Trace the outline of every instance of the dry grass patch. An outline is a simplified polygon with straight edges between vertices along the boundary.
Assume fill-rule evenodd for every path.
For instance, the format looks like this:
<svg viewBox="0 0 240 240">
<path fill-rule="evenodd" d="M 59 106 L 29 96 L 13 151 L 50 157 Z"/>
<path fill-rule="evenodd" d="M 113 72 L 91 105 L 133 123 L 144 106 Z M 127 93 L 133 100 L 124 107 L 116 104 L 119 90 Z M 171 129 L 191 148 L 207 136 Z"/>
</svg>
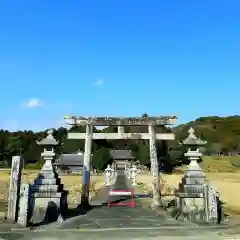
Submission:
<svg viewBox="0 0 240 240">
<path fill-rule="evenodd" d="M 80 201 L 82 184 L 81 185 L 82 180 L 82 176 L 70 175 L 66 176 L 61 176 L 61 180 L 64 185 L 64 189 L 69 191 L 68 200 L 69 205 L 74 205 L 79 204 Z M 0 171 L 0 211 L 2 211 L 5 207 L 6 209 L 6 204 L 8 199 L 8 195 L 10 176 L 10 171 Z M 90 194 L 90 198 L 98 194 L 98 190 L 104 185 L 105 185 L 105 179 L 103 175 L 99 175 L 97 176 L 93 175 L 91 177 Z M 32 170 L 26 170 L 25 172 L 24 170 L 24 174 L 22 177 L 22 182 L 24 183 L 28 183 L 32 184 L 35 178 L 36 178 L 39 171 Z"/>
<path fill-rule="evenodd" d="M 236 161 L 240 163 L 240 157 L 238 156 L 205 156 L 204 155 L 203 160 L 200 164 L 200 165 L 205 172 L 233 172 L 238 171 L 238 168 L 232 165 L 232 162 L 236 162 Z"/>
<path fill-rule="evenodd" d="M 225 203 L 224 207 L 228 213 L 236 214 L 240 214 L 240 191 L 237 190 L 240 188 L 240 172 L 235 172 L 237 173 L 208 173 L 206 174 L 211 183 L 216 189 L 220 191 L 221 197 L 221 198 Z M 171 175 L 161 174 L 164 183 L 162 187 L 164 193 L 170 193 L 173 189 L 178 188 L 178 185 L 181 180 L 183 175 L 175 174 Z M 147 174 L 139 174 L 137 178 L 138 182 L 143 183 L 146 188 L 150 191 L 151 191 L 152 187 L 151 183 L 152 179 L 151 175 Z"/>
<path fill-rule="evenodd" d="M 240 169 L 240 156 L 206 156 L 202 157 L 203 161 L 199 164 L 203 170 L 204 172 L 213 173 L 234 173 L 239 171 Z M 174 173 L 184 173 L 188 167 L 187 165 L 184 165 L 175 169 L 174 168 Z M 239 167 L 233 166 L 232 162 L 239 162 Z"/>
</svg>

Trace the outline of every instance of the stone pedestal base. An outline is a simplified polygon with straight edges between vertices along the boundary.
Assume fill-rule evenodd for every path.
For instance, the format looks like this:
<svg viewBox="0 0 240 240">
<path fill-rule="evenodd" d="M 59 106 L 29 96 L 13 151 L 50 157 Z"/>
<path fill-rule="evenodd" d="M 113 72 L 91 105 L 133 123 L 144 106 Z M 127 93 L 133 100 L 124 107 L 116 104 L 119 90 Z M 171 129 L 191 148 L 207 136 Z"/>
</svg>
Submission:
<svg viewBox="0 0 240 240">
<path fill-rule="evenodd" d="M 59 220 L 57 219 L 63 219 L 64 212 L 67 210 L 67 198 L 66 200 L 67 193 L 63 192 L 54 193 L 46 192 L 33 193 L 34 203 L 32 216 L 30 221 L 34 224 L 45 222 L 54 222 Z"/>
<path fill-rule="evenodd" d="M 189 165 L 188 171 L 185 174 L 179 186 L 180 193 L 179 194 L 179 208 L 181 212 L 185 219 L 187 219 L 191 221 L 203 223 L 207 222 L 206 207 L 206 202 L 207 200 L 205 194 L 205 186 L 207 182 L 205 174 L 202 171 L 197 162 L 198 161 L 192 161 Z"/>
<path fill-rule="evenodd" d="M 55 173 L 51 174 L 51 171 L 41 171 L 45 174 L 41 173 L 37 178 L 32 186 L 32 196 L 33 200 L 32 215 L 30 221 L 34 224 L 38 224 L 44 222 L 51 222 L 58 221 L 58 219 L 63 219 L 64 216 L 67 210 L 67 196 L 68 192 L 63 190 L 63 186 L 59 177 Z"/>
</svg>

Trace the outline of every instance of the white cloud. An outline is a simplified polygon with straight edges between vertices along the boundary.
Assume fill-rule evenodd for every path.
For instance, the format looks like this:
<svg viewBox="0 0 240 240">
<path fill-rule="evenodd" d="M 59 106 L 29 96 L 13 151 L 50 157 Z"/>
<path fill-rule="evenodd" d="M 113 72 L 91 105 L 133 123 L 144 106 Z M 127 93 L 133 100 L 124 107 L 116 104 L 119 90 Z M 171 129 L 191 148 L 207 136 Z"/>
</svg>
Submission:
<svg viewBox="0 0 240 240">
<path fill-rule="evenodd" d="M 29 108 L 34 108 L 41 107 L 43 104 L 41 100 L 37 98 L 31 98 L 33 99 L 29 99 L 24 105 L 24 107 Z"/>
<path fill-rule="evenodd" d="M 98 79 L 97 82 L 96 80 L 94 84 L 97 86 L 99 86 L 103 85 L 104 81 L 103 79 Z"/>
</svg>

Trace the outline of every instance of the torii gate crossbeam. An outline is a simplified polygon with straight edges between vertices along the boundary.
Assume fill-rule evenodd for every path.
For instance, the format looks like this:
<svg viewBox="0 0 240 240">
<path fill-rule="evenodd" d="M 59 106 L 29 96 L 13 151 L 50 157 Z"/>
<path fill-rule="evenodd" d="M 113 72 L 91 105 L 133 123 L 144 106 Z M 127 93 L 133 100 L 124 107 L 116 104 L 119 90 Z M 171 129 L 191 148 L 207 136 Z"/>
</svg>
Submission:
<svg viewBox="0 0 240 240">
<path fill-rule="evenodd" d="M 99 139 L 107 139 L 111 140 L 118 139 L 148 139 L 150 138 L 150 134 L 148 133 L 93 133 L 91 138 L 96 140 Z M 156 136 L 156 140 L 173 140 L 175 139 L 175 135 L 172 133 L 157 133 Z M 68 139 L 85 139 L 87 135 L 86 133 L 68 133 Z"/>
</svg>

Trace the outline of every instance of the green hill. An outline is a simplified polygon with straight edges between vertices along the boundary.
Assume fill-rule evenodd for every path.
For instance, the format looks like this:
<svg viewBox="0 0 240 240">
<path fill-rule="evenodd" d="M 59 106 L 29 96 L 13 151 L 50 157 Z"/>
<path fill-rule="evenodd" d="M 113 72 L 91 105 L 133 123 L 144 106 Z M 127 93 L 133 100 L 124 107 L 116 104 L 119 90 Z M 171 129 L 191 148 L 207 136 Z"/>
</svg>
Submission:
<svg viewBox="0 0 240 240">
<path fill-rule="evenodd" d="M 207 117 L 202 117 L 188 123 L 180 125 L 171 130 L 176 134 L 176 138 L 180 140 L 187 136 L 188 131 L 189 127 L 193 127 L 195 130 L 197 135 L 204 140 L 208 140 L 208 144 L 207 148 L 213 148 L 217 146 L 223 151 L 240 151 L 240 116 L 219 117 L 215 116 L 211 116 Z"/>
</svg>

